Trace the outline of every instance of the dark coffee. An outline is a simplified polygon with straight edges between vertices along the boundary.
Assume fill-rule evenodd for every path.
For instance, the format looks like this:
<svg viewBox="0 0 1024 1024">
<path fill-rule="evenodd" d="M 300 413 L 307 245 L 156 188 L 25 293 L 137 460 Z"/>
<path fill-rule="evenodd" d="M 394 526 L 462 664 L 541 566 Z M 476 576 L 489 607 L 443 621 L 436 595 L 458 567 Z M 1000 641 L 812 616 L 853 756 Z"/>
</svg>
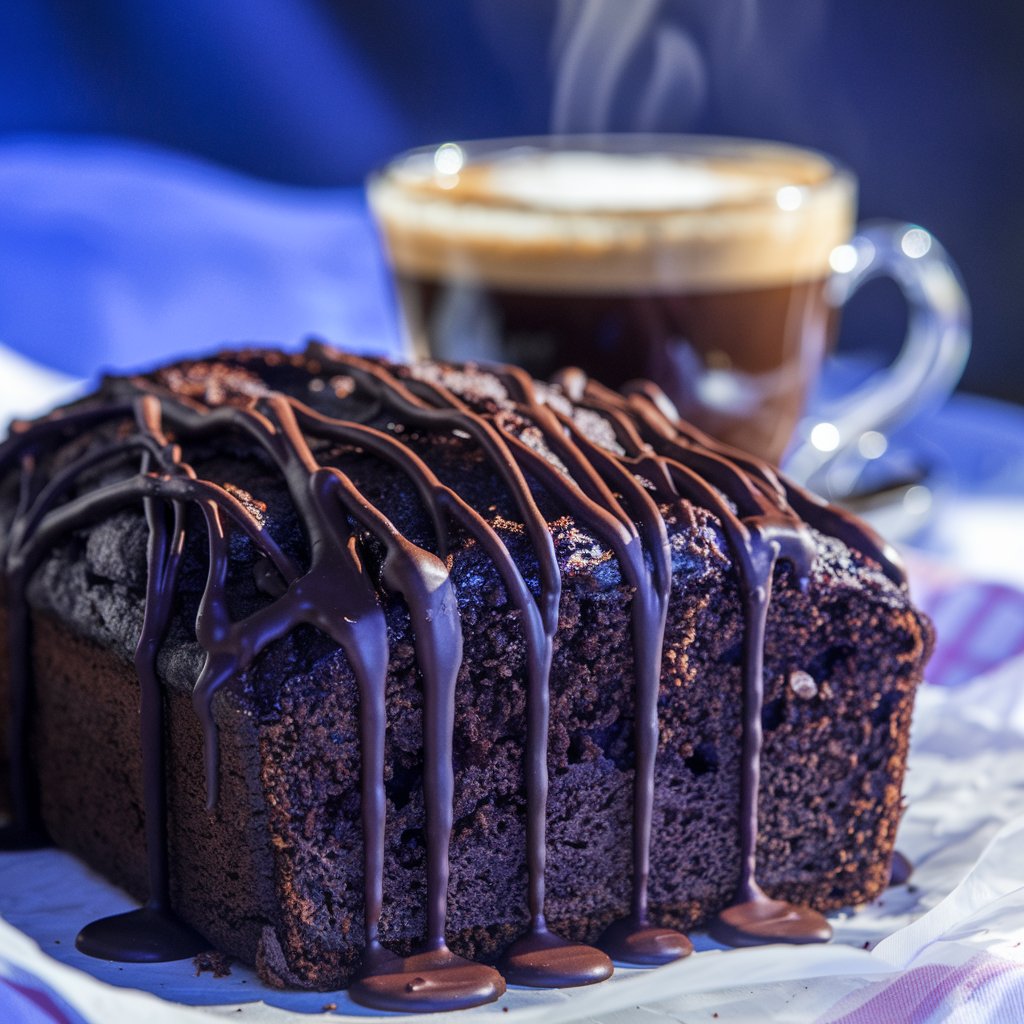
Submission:
<svg viewBox="0 0 1024 1024">
<path fill-rule="evenodd" d="M 396 278 L 404 314 L 413 339 L 429 339 L 429 348 L 417 354 L 453 361 L 488 360 L 516 363 L 543 380 L 565 365 L 579 366 L 613 388 L 639 376 L 655 381 L 671 397 L 682 415 L 731 445 L 779 459 L 802 411 L 803 397 L 818 373 L 836 317 L 826 299 L 824 279 L 771 288 L 694 294 L 546 294 L 478 287 L 460 289 L 449 284 L 402 275 Z"/>
<path fill-rule="evenodd" d="M 420 357 L 513 362 L 541 377 L 573 364 L 610 386 L 643 376 L 658 383 L 687 418 L 722 440 L 778 462 L 797 424 L 808 388 L 818 374 L 834 319 L 825 296 L 832 252 L 853 233 L 854 182 L 817 154 L 765 144 L 676 139 L 673 146 L 658 138 L 536 145 L 480 144 L 478 152 L 450 146 L 408 155 L 370 183 L 370 198 L 393 265 L 412 350 Z"/>
</svg>

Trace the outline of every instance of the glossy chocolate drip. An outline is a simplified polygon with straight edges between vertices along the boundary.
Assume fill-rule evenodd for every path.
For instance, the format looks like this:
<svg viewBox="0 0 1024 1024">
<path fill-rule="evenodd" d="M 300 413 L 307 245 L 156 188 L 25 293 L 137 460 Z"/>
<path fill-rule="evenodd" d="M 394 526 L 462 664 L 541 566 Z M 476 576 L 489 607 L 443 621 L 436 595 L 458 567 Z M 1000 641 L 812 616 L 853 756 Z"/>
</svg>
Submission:
<svg viewBox="0 0 1024 1024">
<path fill-rule="evenodd" d="M 734 903 L 720 913 L 709 929 L 712 936 L 727 945 L 750 945 L 775 942 L 806 943 L 828 941 L 833 933 L 827 921 L 816 911 L 769 898 L 756 881 L 756 852 L 761 756 L 763 742 L 761 718 L 764 700 L 763 653 L 774 568 L 780 559 L 791 563 L 802 589 L 806 588 L 814 550 L 807 526 L 829 533 L 875 560 L 890 579 L 901 585 L 906 581 L 899 555 L 864 523 L 779 477 L 770 464 L 715 441 L 672 415 L 671 402 L 649 381 L 633 390 L 629 405 L 639 415 L 646 439 L 660 452 L 667 451 L 685 465 L 698 467 L 701 474 L 735 502 L 743 520 L 739 525 L 721 501 L 708 504 L 720 518 L 739 570 L 745 622 L 744 653 L 743 756 L 740 796 L 740 825 L 741 872 Z M 618 407 L 622 400 L 595 385 L 588 386 L 605 404 Z M 753 499 L 755 514 L 747 519 L 743 511 L 752 507 L 744 502 Z"/>
<path fill-rule="evenodd" d="M 305 622 L 325 632 L 344 651 L 358 685 L 364 875 L 364 963 L 352 998 L 382 1010 L 430 1010 L 468 1006 L 498 998 L 505 983 L 495 970 L 457 958 L 446 946 L 448 855 L 453 813 L 453 738 L 455 683 L 462 658 L 461 624 L 454 587 L 444 562 L 452 525 L 473 537 L 493 563 L 521 620 L 527 651 L 527 740 L 525 753 L 529 930 L 502 960 L 509 981 L 540 986 L 589 984 L 611 974 L 611 962 L 599 949 L 563 940 L 546 929 L 544 900 L 550 675 L 562 584 L 551 531 L 531 492 L 530 476 L 614 555 L 630 590 L 635 687 L 631 913 L 607 930 L 602 943 L 613 957 L 634 963 L 662 963 L 691 951 L 686 937 L 649 920 L 648 891 L 662 652 L 672 575 L 667 529 L 659 505 L 689 500 L 716 515 L 737 570 L 744 619 L 743 728 L 740 824 L 741 874 L 734 903 L 715 923 L 717 937 L 732 943 L 822 940 L 829 926 L 815 912 L 768 899 L 756 884 L 756 850 L 764 634 L 776 562 L 787 561 L 805 587 L 813 551 L 805 519 L 857 546 L 897 580 L 899 568 L 882 543 L 853 520 L 781 480 L 771 467 L 705 439 L 673 419 L 655 389 L 620 396 L 571 371 L 560 377 L 562 391 L 609 422 L 622 452 L 598 444 L 583 431 L 557 395 L 510 367 L 499 372 L 512 411 L 541 438 L 542 450 L 444 386 L 444 371 L 401 371 L 314 345 L 297 367 L 344 376 L 372 409 L 423 433 L 457 432 L 474 445 L 513 499 L 536 562 L 540 582 L 536 595 L 496 530 L 395 435 L 357 420 L 327 415 L 262 385 L 231 396 L 232 405 L 203 400 L 158 379 L 107 382 L 107 399 L 21 426 L 0 450 L 0 471 L 22 464 L 22 491 L 4 555 L 9 609 L 16 821 L 24 834 L 36 813 L 25 742 L 32 694 L 24 587 L 39 562 L 58 539 L 121 508 L 142 505 L 150 532 L 145 616 L 136 654 L 141 699 L 150 902 L 119 925 L 98 922 L 83 931 L 85 949 L 104 955 L 126 939 L 156 948 L 170 931 L 157 653 L 169 619 L 188 506 L 199 511 L 207 535 L 208 565 L 195 631 L 206 658 L 192 694 L 204 735 L 208 802 L 218 799 L 216 696 L 221 687 L 247 669 L 266 646 Z M 424 699 L 424 794 L 427 840 L 427 931 L 423 949 L 412 957 L 397 958 L 380 944 L 384 859 L 384 696 L 389 657 L 383 595 L 400 594 L 409 611 Z M 259 446 L 284 481 L 309 545 L 308 565 L 295 565 L 256 517 L 225 488 L 197 477 L 178 447 L 228 433 Z M 312 442 L 347 445 L 387 462 L 410 482 L 433 526 L 436 554 L 410 542 L 338 467 L 319 463 Z M 269 602 L 240 620 L 227 614 L 228 527 L 244 533 L 257 553 L 254 579 Z M 89 427 L 121 424 L 131 416 L 133 431 L 113 444 L 95 446 L 43 483 L 33 461 Z M 77 495 L 78 480 L 89 469 L 133 456 L 143 459 L 138 473 Z M 370 577 L 357 527 L 384 549 L 379 583 Z"/>
<path fill-rule="evenodd" d="M 363 974 L 348 989 L 350 997 L 359 1004 L 384 1011 L 405 1012 L 431 1012 L 456 1010 L 493 1002 L 505 992 L 505 982 L 501 975 L 493 969 L 453 954 L 446 946 L 436 949 L 428 949 L 409 957 L 395 956 L 378 947 L 366 953 Z"/>
<path fill-rule="evenodd" d="M 643 381 L 623 389 L 632 396 L 631 407 L 662 437 L 684 439 L 691 447 L 705 450 L 730 461 L 755 481 L 759 481 L 778 496 L 778 508 L 800 518 L 808 525 L 827 535 L 833 536 L 877 562 L 885 574 L 897 585 L 906 585 L 906 575 L 900 555 L 866 523 L 778 474 L 770 464 L 712 438 L 678 417 L 670 400 L 652 382 Z M 601 386 L 588 383 L 588 388 L 597 388 Z"/>
<path fill-rule="evenodd" d="M 520 441 L 515 444 L 524 459 L 545 484 L 569 504 L 575 514 L 612 548 L 628 582 L 634 589 L 632 612 L 636 712 L 634 730 L 635 754 L 632 843 L 633 871 L 630 915 L 611 926 L 599 943 L 606 953 L 621 961 L 644 964 L 663 963 L 689 954 L 693 946 L 684 935 L 665 929 L 652 929 L 648 913 L 648 892 L 656 752 L 659 738 L 657 706 L 665 628 L 671 584 L 671 567 L 667 530 L 656 506 L 638 481 L 577 429 L 569 417 L 558 416 L 538 402 L 531 379 L 521 371 L 507 370 L 503 378 L 512 384 L 526 417 L 541 428 L 546 445 L 560 457 L 589 501 L 577 503 L 563 478 Z M 616 489 L 633 514 L 632 518 L 612 489 Z"/>
<path fill-rule="evenodd" d="M 756 888 L 751 899 L 730 905 L 718 915 L 709 930 L 712 937 L 725 945 L 742 947 L 773 943 L 808 944 L 830 941 L 832 934 L 831 926 L 822 915 L 810 908 L 770 898 Z"/>
<path fill-rule="evenodd" d="M 791 565 L 802 589 L 806 588 L 815 547 L 806 526 L 785 503 L 785 491 L 770 466 L 745 455 L 735 462 L 727 448 L 700 444 L 699 439 L 673 427 L 656 395 L 648 388 L 631 401 L 577 377 L 566 380 L 578 398 L 598 410 L 617 415 L 619 439 L 639 465 L 649 461 L 652 453 L 660 459 L 667 478 L 677 493 L 714 512 L 720 521 L 739 576 L 744 621 L 743 716 L 740 791 L 740 875 L 733 903 L 711 923 L 711 936 L 729 945 L 744 945 L 779 941 L 802 942 L 828 941 L 832 929 L 817 911 L 768 899 L 755 879 L 764 695 L 763 659 L 766 627 L 775 567 L 780 558 Z M 640 431 L 632 431 L 620 415 L 628 408 L 639 414 Z M 734 503 L 735 513 L 725 499 Z"/>
<path fill-rule="evenodd" d="M 503 956 L 500 965 L 501 973 L 509 983 L 531 987 L 554 988 L 578 987 L 606 980 L 613 972 L 613 965 L 609 956 L 591 946 L 566 940 L 546 929 L 532 926 L 530 931 L 510 947 Z"/>
<path fill-rule="evenodd" d="M 511 599 L 522 614 L 527 641 L 527 741 L 526 758 L 528 903 L 530 922 L 528 934 L 509 948 L 501 966 L 515 983 L 543 987 L 589 984 L 609 977 L 613 967 L 607 956 L 595 948 L 566 941 L 548 930 L 544 914 L 544 870 L 546 851 L 547 760 L 551 661 L 561 581 L 550 533 L 509 446 L 515 439 L 502 437 L 485 419 L 472 413 L 452 392 L 437 386 L 418 387 L 440 405 L 428 405 L 416 392 L 374 364 L 349 360 L 333 363 L 330 351 L 318 349 L 317 359 L 335 370 L 351 373 L 374 392 L 378 403 L 420 424 L 460 427 L 477 440 L 499 477 L 507 483 L 527 526 L 541 573 L 541 594 L 536 602 L 507 550 L 487 523 L 448 488 L 443 489 L 423 464 L 407 453 L 399 461 L 417 467 L 420 492 L 436 523 L 440 520 L 440 510 L 425 492 L 423 484 L 446 498 L 461 524 L 483 543 L 507 586 Z M 373 437 L 376 454 L 395 460 L 396 451 L 386 454 L 387 447 L 403 451 L 392 438 L 361 428 L 348 427 L 348 439 Z M 346 437 L 345 428 L 334 427 L 331 436 Z M 364 998 L 362 987 L 354 998 Z"/>
<path fill-rule="evenodd" d="M 319 466 L 302 432 L 292 404 L 281 395 L 267 397 L 266 409 L 237 421 L 279 465 L 307 531 L 312 554 L 310 567 L 276 602 L 241 623 L 229 622 L 225 611 L 226 553 L 214 520 L 208 522 L 211 567 L 197 622 L 197 634 L 208 660 L 194 690 L 194 701 L 206 727 L 208 782 L 213 800 L 216 792 L 216 732 L 211 705 L 218 688 L 246 666 L 269 643 L 302 622 L 318 626 L 343 648 L 359 683 L 365 851 L 365 954 L 363 976 L 353 989 L 353 998 L 378 1008 L 390 1008 L 398 998 L 415 1007 L 424 996 L 414 978 L 425 968 L 416 957 L 405 965 L 382 949 L 378 937 L 383 888 L 385 684 L 388 654 L 383 612 L 354 545 L 348 515 L 385 546 L 381 580 L 389 592 L 402 594 L 409 609 L 416 641 L 416 656 L 424 691 L 424 792 L 427 832 L 427 933 L 424 952 L 430 954 L 429 992 L 432 1003 L 454 1008 L 492 1000 L 504 991 L 500 976 L 487 966 L 470 964 L 448 952 L 445 943 L 448 877 L 448 848 L 452 828 L 454 693 L 463 648 L 456 600 L 446 568 L 438 557 L 410 543 L 338 468 Z"/>
<path fill-rule="evenodd" d="M 637 951 L 633 962 L 662 962 L 686 954 L 692 948 L 685 936 L 679 935 L 674 948 L 661 937 L 647 949 L 638 936 L 651 934 L 647 906 L 655 754 L 658 740 L 657 699 L 670 577 L 665 526 L 639 484 L 620 469 L 609 473 L 640 509 L 644 532 L 648 535 L 653 571 L 646 566 L 640 532 L 607 485 L 598 468 L 566 433 L 565 424 L 536 399 L 530 379 L 509 367 L 502 376 L 519 398 L 521 411 L 541 432 L 545 443 L 570 471 L 568 476 L 513 434 L 505 435 L 501 449 L 487 448 L 490 456 L 500 452 L 506 461 L 495 466 L 508 478 L 514 466 L 532 473 L 581 521 L 612 548 L 633 591 L 632 613 L 637 686 L 637 728 L 633 844 L 633 900 L 628 929 L 637 934 L 629 949 Z M 538 942 L 549 942 L 543 917 L 543 821 L 546 789 L 547 683 L 541 694 L 531 689 L 531 728 L 528 734 L 528 861 L 530 865 L 531 931 L 522 947 L 512 946 L 513 958 L 534 948 Z M 433 400 L 436 414 L 478 436 L 486 421 L 474 416 L 450 391 L 433 382 L 410 382 L 416 393 Z M 408 387 L 403 394 L 377 370 L 364 366 L 364 372 L 385 388 L 386 400 L 398 411 L 405 412 L 412 396 Z M 593 952 L 593 965 L 580 978 L 591 980 L 593 974 L 605 969 L 606 959 Z M 521 508 L 530 494 L 517 476 L 515 494 Z M 617 942 L 614 950 L 620 954 L 628 948 Z M 445 416 L 444 409 L 455 409 L 457 417 Z M 599 450 L 581 437 L 593 454 Z M 535 984 L 547 984 L 538 973 Z M 523 978 L 521 959 L 516 972 Z M 550 537 L 545 526 L 541 536 Z"/>
<path fill-rule="evenodd" d="M 176 577 L 185 538 L 182 507 L 178 502 L 172 505 L 173 524 L 168 530 L 168 508 L 151 496 L 142 500 L 149 531 L 147 555 L 147 583 L 144 618 L 133 662 L 140 682 L 140 724 L 149 897 L 144 908 L 94 921 L 81 930 L 76 938 L 76 948 L 87 955 L 122 962 L 164 962 L 190 957 L 206 949 L 210 944 L 172 915 L 166 845 L 167 834 L 164 746 L 163 694 L 156 668 L 156 657 L 171 616 Z M 150 414 L 149 429 L 156 431 L 155 403 L 143 398 L 138 409 L 140 421 Z M 144 453 L 140 473 L 148 474 L 152 457 L 148 451 Z"/>
<path fill-rule="evenodd" d="M 903 854 L 898 850 L 894 850 L 892 856 L 890 864 L 890 871 L 889 886 L 897 886 L 905 884 L 910 880 L 914 870 L 914 866 L 910 859 Z"/>
<path fill-rule="evenodd" d="M 509 950 L 502 968 L 514 983 L 545 987 L 587 984 L 611 975 L 611 963 L 601 951 L 576 943 L 568 943 L 548 931 L 544 917 L 545 814 L 547 799 L 547 747 L 549 704 L 549 683 L 556 618 L 556 601 L 535 600 L 516 564 L 493 528 L 452 489 L 442 484 L 425 463 L 389 434 L 363 425 L 333 421 L 296 402 L 297 417 L 304 431 L 316 436 L 357 444 L 406 473 L 432 518 L 442 556 L 446 548 L 447 529 L 444 516 L 449 515 L 482 545 L 500 574 L 513 604 L 521 612 L 527 641 L 528 732 L 527 741 L 527 835 L 529 933 Z M 553 551 L 545 547 L 534 551 L 538 559 L 548 558 L 547 579 L 558 580 L 558 570 Z"/>
<path fill-rule="evenodd" d="M 651 924 L 646 918 L 640 919 L 632 914 L 615 922 L 606 929 L 600 940 L 602 947 L 613 960 L 644 966 L 659 966 L 685 957 L 693 953 L 693 945 L 687 936 L 676 930 Z"/>
<path fill-rule="evenodd" d="M 494 970 L 447 954 L 444 938 L 452 809 L 452 738 L 455 680 L 461 660 L 461 626 L 447 570 L 438 558 L 408 542 L 339 470 L 317 464 L 285 398 L 267 393 L 263 408 L 194 409 L 167 396 L 145 396 L 141 447 L 151 449 L 163 442 L 162 421 L 165 417 L 179 435 L 198 439 L 225 428 L 249 435 L 278 464 L 307 532 L 313 559 L 301 577 L 238 502 L 210 484 L 193 487 L 208 537 L 208 572 L 196 623 L 196 635 L 207 656 L 192 697 L 203 727 L 209 804 L 216 802 L 218 772 L 214 697 L 221 686 L 246 668 L 267 644 L 304 621 L 320 627 L 344 649 L 360 687 L 360 730 L 363 755 L 363 817 L 366 855 L 365 927 L 368 968 L 395 980 L 395 962 L 382 951 L 377 937 L 383 885 L 384 773 L 384 688 L 388 656 L 383 611 L 354 546 L 347 516 L 354 518 L 384 545 L 383 585 L 406 599 L 414 625 L 417 659 L 424 686 L 428 868 L 427 949 L 431 955 L 431 999 L 453 1008 L 498 997 L 504 982 Z M 142 497 L 151 532 L 147 610 L 136 662 L 144 688 L 142 728 L 146 739 L 163 729 L 144 694 L 174 589 L 160 583 L 166 542 L 152 504 L 157 496 L 173 500 L 178 494 L 169 471 L 179 468 L 188 483 L 197 483 L 188 467 L 164 465 L 162 478 L 143 471 L 134 479 L 51 509 L 71 479 L 55 478 L 46 499 L 27 513 L 39 521 L 34 534 L 20 515 L 12 537 L 31 536 L 25 552 L 9 553 L 10 580 L 27 578 L 20 564 L 31 554 L 41 554 L 45 538 L 82 525 L 98 513 Z M 137 941 L 142 922 L 148 937 L 134 955 L 146 959 L 196 952 L 187 936 L 179 935 L 165 912 L 167 875 L 160 745 L 144 765 L 147 832 L 150 854 L 151 898 L 144 911 L 93 923 L 79 937 L 80 948 L 95 955 L 125 957 L 124 943 Z M 279 599 L 241 621 L 229 620 L 226 597 L 228 558 L 223 512 L 250 519 L 245 530 L 289 585 Z M 22 699 L 31 693 L 27 669 L 12 665 L 13 691 Z M 93 456 L 74 468 L 74 476 L 98 460 Z M 18 792 L 27 793 L 26 779 L 19 779 Z M 364 977 L 364 995 L 373 991 Z"/>
</svg>

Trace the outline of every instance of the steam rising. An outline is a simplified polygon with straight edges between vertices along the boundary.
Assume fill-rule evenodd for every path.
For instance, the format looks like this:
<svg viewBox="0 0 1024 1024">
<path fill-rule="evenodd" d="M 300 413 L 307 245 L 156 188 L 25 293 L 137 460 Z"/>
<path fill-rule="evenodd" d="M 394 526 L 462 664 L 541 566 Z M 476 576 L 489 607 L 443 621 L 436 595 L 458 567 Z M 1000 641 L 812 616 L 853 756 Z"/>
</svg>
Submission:
<svg viewBox="0 0 1024 1024">
<path fill-rule="evenodd" d="M 706 99 L 707 79 L 702 58 L 694 41 L 678 29 L 662 26 L 655 29 L 653 41 L 655 57 L 649 79 L 638 109 L 636 129 L 642 131 L 654 131 L 669 127 L 682 127 L 695 116 Z M 671 125 L 677 118 L 680 123 Z"/>
<path fill-rule="evenodd" d="M 725 0 L 720 4 L 708 5 L 665 0 L 560 0 L 551 53 L 555 76 L 551 129 L 554 134 L 619 130 L 640 131 L 680 131 L 690 127 L 706 103 L 709 89 L 709 66 L 725 65 L 753 39 L 757 25 L 756 0 Z"/>
</svg>

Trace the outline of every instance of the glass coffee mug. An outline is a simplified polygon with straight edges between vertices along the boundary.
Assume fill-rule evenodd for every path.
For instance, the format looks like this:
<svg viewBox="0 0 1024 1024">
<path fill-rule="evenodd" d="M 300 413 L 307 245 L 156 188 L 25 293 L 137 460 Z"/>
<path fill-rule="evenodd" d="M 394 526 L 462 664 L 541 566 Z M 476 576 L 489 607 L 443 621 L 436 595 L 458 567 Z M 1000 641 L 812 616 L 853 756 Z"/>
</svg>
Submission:
<svg viewBox="0 0 1024 1024">
<path fill-rule="evenodd" d="M 969 346 L 967 305 L 957 272 L 933 236 L 910 224 L 874 224 L 855 235 L 856 181 L 850 172 L 818 153 L 774 143 L 699 137 L 626 135 L 538 138 L 452 143 L 406 152 L 370 179 L 367 194 L 389 255 L 412 354 L 448 360 L 512 362 L 543 379 L 562 366 L 575 365 L 611 387 L 642 376 L 658 383 L 685 417 L 719 439 L 777 463 L 790 443 L 837 326 L 838 310 L 861 283 L 881 273 L 894 277 L 910 306 L 908 338 L 893 365 L 831 409 L 815 410 L 822 422 L 789 458 L 806 480 L 870 431 L 884 431 L 925 403 L 945 397 L 958 381 Z"/>
</svg>

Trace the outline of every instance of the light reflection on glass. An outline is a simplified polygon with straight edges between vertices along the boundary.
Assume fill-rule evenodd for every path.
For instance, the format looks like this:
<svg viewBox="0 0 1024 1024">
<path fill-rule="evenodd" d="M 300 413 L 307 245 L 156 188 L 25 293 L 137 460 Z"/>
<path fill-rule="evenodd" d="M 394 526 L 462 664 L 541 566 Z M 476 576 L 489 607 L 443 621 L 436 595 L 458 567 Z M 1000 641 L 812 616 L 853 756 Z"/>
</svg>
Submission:
<svg viewBox="0 0 1024 1024">
<path fill-rule="evenodd" d="M 444 143 L 435 150 L 433 158 L 434 166 L 438 174 L 445 175 L 457 175 L 463 166 L 465 157 L 462 148 L 454 143 Z"/>
<path fill-rule="evenodd" d="M 788 185 L 777 190 L 776 197 L 776 202 L 780 209 L 787 211 L 792 211 L 797 209 L 802 205 L 803 199 L 803 194 L 800 188 L 796 186 Z"/>
<path fill-rule="evenodd" d="M 932 236 L 924 229 L 915 227 L 908 230 L 903 234 L 901 241 L 901 248 L 905 255 L 911 258 L 916 259 L 923 257 L 928 253 L 932 245 Z"/>
<path fill-rule="evenodd" d="M 820 422 L 811 429 L 810 440 L 813 446 L 820 451 L 825 452 L 835 451 L 840 443 L 840 434 L 838 428 L 830 422 Z"/>
<path fill-rule="evenodd" d="M 858 452 L 866 459 L 872 460 L 880 458 L 886 452 L 888 445 L 886 437 L 878 431 L 870 430 L 863 433 L 858 440 Z"/>
<path fill-rule="evenodd" d="M 837 273 L 847 273 L 853 270 L 858 261 L 857 252 L 854 246 L 850 244 L 842 244 L 834 248 L 830 254 L 829 261 L 832 270 Z"/>
<path fill-rule="evenodd" d="M 924 485 L 914 485 L 907 490 L 903 498 L 904 511 L 910 515 L 919 516 L 926 514 L 932 506 L 932 491 Z"/>
</svg>

